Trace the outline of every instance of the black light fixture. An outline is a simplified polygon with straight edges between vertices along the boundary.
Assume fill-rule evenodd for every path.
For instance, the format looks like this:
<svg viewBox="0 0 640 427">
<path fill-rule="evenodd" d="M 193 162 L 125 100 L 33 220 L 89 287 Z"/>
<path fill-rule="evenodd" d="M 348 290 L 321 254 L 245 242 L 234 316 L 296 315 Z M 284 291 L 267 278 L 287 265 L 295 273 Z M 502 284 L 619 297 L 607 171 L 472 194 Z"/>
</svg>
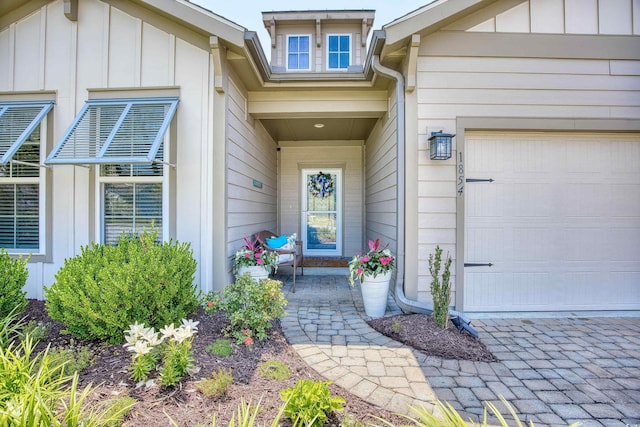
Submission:
<svg viewBox="0 0 640 427">
<path fill-rule="evenodd" d="M 429 139 L 430 145 L 430 160 L 446 160 L 452 157 L 452 139 L 455 135 L 453 134 L 443 133 L 442 130 L 438 132 L 432 132 Z"/>
</svg>

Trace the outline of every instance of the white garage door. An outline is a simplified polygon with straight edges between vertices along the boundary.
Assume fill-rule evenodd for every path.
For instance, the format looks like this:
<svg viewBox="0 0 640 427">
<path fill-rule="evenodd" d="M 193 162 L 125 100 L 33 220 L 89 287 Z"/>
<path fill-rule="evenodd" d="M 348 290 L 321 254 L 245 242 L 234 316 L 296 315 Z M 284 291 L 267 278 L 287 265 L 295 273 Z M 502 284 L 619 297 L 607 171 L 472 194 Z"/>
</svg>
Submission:
<svg viewBox="0 0 640 427">
<path fill-rule="evenodd" d="M 640 134 L 513 133 L 501 134 L 494 133 L 468 133 L 465 138 L 465 165 L 467 182 L 465 188 L 465 243 L 464 310 L 469 311 L 640 310 Z"/>
</svg>

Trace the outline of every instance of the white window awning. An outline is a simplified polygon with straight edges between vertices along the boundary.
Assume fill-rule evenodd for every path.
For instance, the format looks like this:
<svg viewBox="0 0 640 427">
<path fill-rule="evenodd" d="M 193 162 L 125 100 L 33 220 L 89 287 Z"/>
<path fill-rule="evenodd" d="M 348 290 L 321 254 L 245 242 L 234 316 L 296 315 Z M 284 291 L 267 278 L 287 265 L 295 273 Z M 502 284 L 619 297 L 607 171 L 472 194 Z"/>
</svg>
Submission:
<svg viewBox="0 0 640 427">
<path fill-rule="evenodd" d="M 0 166 L 6 165 L 11 161 L 13 157 L 52 108 L 55 101 L 27 101 L 23 102 L 0 102 Z"/>
<path fill-rule="evenodd" d="M 167 97 L 165 98 L 104 99 L 88 100 L 60 141 L 46 159 L 45 164 L 149 164 L 157 161 L 156 156 L 179 103 L 178 97 Z"/>
</svg>

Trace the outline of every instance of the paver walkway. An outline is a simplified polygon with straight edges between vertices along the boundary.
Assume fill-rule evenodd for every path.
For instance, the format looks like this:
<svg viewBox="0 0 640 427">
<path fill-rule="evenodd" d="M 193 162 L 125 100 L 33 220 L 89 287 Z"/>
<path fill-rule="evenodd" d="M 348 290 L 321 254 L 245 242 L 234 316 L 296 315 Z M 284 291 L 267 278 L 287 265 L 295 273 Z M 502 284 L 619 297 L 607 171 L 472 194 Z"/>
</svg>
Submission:
<svg viewBox="0 0 640 427">
<path fill-rule="evenodd" d="M 285 282 L 288 315 L 282 321 L 284 332 L 290 342 L 307 363 L 328 379 L 363 399 L 395 412 L 409 413 L 408 406 L 422 405 L 431 410 L 436 399 L 449 402 L 468 419 L 481 420 L 484 401 L 492 402 L 504 411 L 498 396 L 504 396 L 516 409 L 522 421 L 532 421 L 538 426 L 556 426 L 579 422 L 583 426 L 640 426 L 640 318 L 501 319 L 472 321 L 482 340 L 501 361 L 493 363 L 448 360 L 426 355 L 402 345 L 378 333 L 367 325 L 359 290 L 350 288 L 345 275 L 309 275 L 297 278 L 297 293 L 290 293 L 290 274 L 278 277 Z M 387 315 L 400 313 L 390 297 Z"/>
</svg>

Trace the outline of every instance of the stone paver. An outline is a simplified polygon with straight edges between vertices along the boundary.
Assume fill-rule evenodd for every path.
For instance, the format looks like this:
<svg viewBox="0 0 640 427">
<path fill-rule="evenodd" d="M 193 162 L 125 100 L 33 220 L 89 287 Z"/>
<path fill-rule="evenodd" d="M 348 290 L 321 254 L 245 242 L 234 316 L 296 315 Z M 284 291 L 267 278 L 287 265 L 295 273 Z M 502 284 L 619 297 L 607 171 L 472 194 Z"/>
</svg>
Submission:
<svg viewBox="0 0 640 427">
<path fill-rule="evenodd" d="M 492 402 L 506 415 L 507 411 L 500 399 L 504 398 L 515 408 L 522 421 L 533 421 L 536 426 L 557 426 L 578 422 L 583 426 L 621 426 L 640 425 L 640 318 L 612 318 L 603 317 L 583 318 L 485 319 L 472 321 L 483 342 L 501 361 L 492 363 L 449 360 L 425 355 L 382 336 L 367 325 L 359 289 L 349 287 L 345 270 L 344 275 L 298 275 L 296 293 L 291 293 L 291 275 L 280 274 L 289 304 L 282 325 L 288 340 L 306 362 L 324 376 L 357 396 L 391 411 L 410 414 L 409 406 L 421 405 L 433 412 L 436 400 L 447 401 L 466 418 L 481 421 L 485 402 Z M 399 314 L 399 310 L 390 296 L 386 315 Z"/>
</svg>

